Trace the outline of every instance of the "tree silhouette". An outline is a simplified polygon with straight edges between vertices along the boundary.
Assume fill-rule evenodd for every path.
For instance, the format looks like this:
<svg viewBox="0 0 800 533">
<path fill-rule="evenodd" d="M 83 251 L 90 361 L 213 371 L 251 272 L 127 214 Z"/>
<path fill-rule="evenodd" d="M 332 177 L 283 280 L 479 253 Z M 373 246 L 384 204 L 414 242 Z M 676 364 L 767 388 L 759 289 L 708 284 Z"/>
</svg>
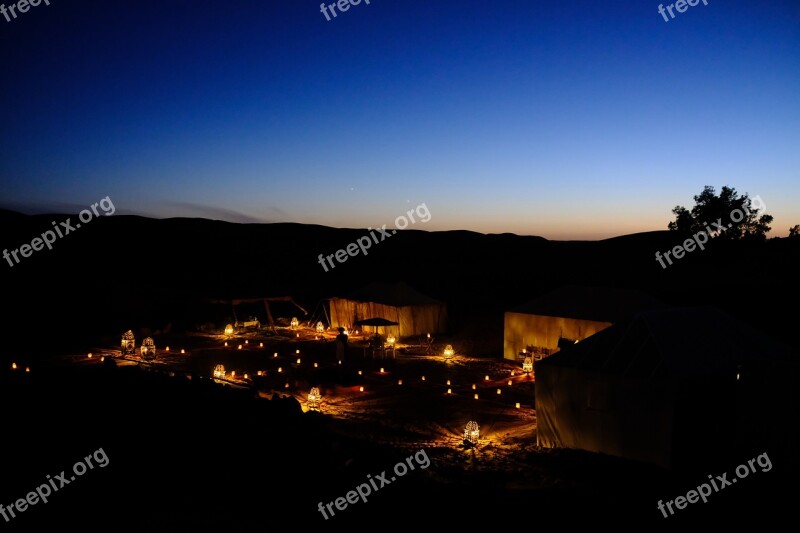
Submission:
<svg viewBox="0 0 800 533">
<path fill-rule="evenodd" d="M 773 220 L 772 216 L 759 210 L 765 207 L 758 196 L 759 206 L 753 206 L 753 201 L 748 194 L 740 195 L 733 187 L 723 186 L 718 196 L 713 186 L 706 186 L 699 195 L 694 196 L 695 205 L 690 211 L 682 206 L 676 206 L 672 211 L 676 218 L 668 224 L 668 229 L 688 235 L 704 232 L 726 240 L 741 240 L 745 239 L 766 240 L 766 234 L 772 229 L 769 225 Z"/>
<path fill-rule="evenodd" d="M 800 237 L 800 225 L 796 225 L 789 229 L 789 237 L 793 237 L 796 238 Z"/>
</svg>

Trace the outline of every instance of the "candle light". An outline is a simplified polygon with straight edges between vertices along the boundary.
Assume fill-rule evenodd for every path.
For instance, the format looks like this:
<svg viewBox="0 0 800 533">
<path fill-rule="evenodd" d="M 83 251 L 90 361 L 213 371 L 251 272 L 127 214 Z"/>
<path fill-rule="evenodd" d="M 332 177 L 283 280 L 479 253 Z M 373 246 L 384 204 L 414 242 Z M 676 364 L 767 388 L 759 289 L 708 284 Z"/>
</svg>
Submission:
<svg viewBox="0 0 800 533">
<path fill-rule="evenodd" d="M 260 344 L 259 342 L 259 347 L 262 348 L 264 347 L 264 345 L 262 341 Z"/>
<path fill-rule="evenodd" d="M 314 362 L 314 368 L 318 368 L 318 363 L 316 362 Z"/>
<path fill-rule="evenodd" d="M 185 354 L 185 349 L 181 349 L 181 354 Z"/>
<path fill-rule="evenodd" d="M 518 401 L 515 405 L 515 406 L 518 410 L 520 408 L 520 404 Z"/>
<path fill-rule="evenodd" d="M 512 380 L 509 380 L 508 382 L 508 386 L 512 386 Z"/>
<path fill-rule="evenodd" d="M 240 350 L 242 350 L 242 345 L 240 344 L 237 349 Z"/>
<path fill-rule="evenodd" d="M 474 394 L 474 399 L 477 400 L 479 399 L 479 395 L 477 394 L 478 393 Z"/>
<path fill-rule="evenodd" d="M 89 352 L 88 357 L 90 360 L 93 356 L 93 354 L 91 353 L 90 354 Z"/>
<path fill-rule="evenodd" d="M 501 395 L 501 389 L 497 389 L 497 391 L 496 391 L 498 395 Z"/>
<path fill-rule="evenodd" d="M 426 377 L 423 375 L 421 379 L 423 380 L 421 381 L 426 381 Z"/>
<path fill-rule="evenodd" d="M 447 394 L 451 394 L 452 392 L 452 391 L 449 387 L 447 390 Z"/>
<path fill-rule="evenodd" d="M 472 387 L 473 390 L 476 390 L 476 384 L 473 384 Z"/>
<path fill-rule="evenodd" d="M 382 366 L 380 369 L 380 373 L 384 373 L 384 369 Z"/>
<path fill-rule="evenodd" d="M 360 386 L 359 390 L 361 391 L 359 392 L 364 392 L 364 386 Z"/>
<path fill-rule="evenodd" d="M 167 345 L 165 349 L 168 353 L 170 351 L 170 347 L 168 346 Z"/>
<path fill-rule="evenodd" d="M 449 387 L 451 384 L 451 380 L 448 379 L 446 383 Z"/>
<path fill-rule="evenodd" d="M 282 373 L 282 367 L 278 367 L 278 372 L 281 373 Z"/>
<path fill-rule="evenodd" d="M 403 384 L 403 380 L 401 379 L 399 380 L 398 381 L 398 385 L 402 385 Z"/>
<path fill-rule="evenodd" d="M 489 381 L 489 379 L 490 379 L 488 375 L 485 376 L 485 381 Z"/>
</svg>

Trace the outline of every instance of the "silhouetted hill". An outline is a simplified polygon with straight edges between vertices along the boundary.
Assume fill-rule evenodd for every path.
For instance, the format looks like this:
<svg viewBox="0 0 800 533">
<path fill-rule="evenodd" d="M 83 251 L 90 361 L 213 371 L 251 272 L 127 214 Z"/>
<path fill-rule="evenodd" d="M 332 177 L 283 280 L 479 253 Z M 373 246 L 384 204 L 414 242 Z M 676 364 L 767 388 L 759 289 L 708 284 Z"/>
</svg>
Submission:
<svg viewBox="0 0 800 533">
<path fill-rule="evenodd" d="M 655 260 L 655 251 L 665 252 L 682 241 L 669 231 L 643 233 L 599 241 L 551 241 L 538 237 L 456 231 L 433 232 L 404 230 L 360 253 L 326 272 L 318 261 L 319 255 L 331 255 L 368 233 L 364 230 L 296 224 L 243 224 L 184 218 L 159 220 L 133 216 L 115 215 L 96 219 L 56 241 L 51 251 L 44 248 L 12 267 L 3 259 L 3 298 L 11 315 L 3 325 L 4 337 L 12 345 L 24 345 L 33 334 L 41 347 L 61 347 L 59 336 L 76 327 L 86 330 L 87 338 L 136 326 L 158 329 L 170 324 L 174 329 L 191 328 L 204 322 L 225 321 L 230 310 L 208 305 L 207 299 L 291 295 L 310 310 L 323 298 L 343 294 L 375 280 L 404 280 L 424 293 L 448 302 L 454 327 L 473 317 L 502 317 L 502 311 L 566 283 L 641 289 L 667 302 L 681 305 L 714 304 L 796 346 L 791 332 L 798 315 L 792 304 L 797 298 L 796 272 L 800 271 L 800 241 L 776 238 L 764 243 L 710 243 L 705 251 L 694 251 L 665 270 Z M 51 228 L 53 223 L 76 215 L 26 215 L 0 210 L 1 249 L 16 249 Z"/>
</svg>

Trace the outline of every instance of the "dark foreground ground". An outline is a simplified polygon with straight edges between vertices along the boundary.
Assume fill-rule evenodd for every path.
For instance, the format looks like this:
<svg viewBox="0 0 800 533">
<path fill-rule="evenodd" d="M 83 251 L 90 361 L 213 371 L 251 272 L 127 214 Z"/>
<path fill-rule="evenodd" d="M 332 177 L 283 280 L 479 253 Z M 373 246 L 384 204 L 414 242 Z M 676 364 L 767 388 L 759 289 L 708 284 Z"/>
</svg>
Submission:
<svg viewBox="0 0 800 533">
<path fill-rule="evenodd" d="M 319 501 L 330 502 L 414 453 L 356 436 L 344 438 L 330 417 L 300 412 L 299 406 L 287 401 L 257 399 L 247 390 L 238 391 L 203 380 L 178 380 L 134 367 L 96 366 L 47 368 L 31 373 L 0 371 L 0 399 L 4 408 L 2 437 L 4 454 L 0 501 L 7 506 L 64 470 L 70 478 L 72 465 L 102 447 L 109 461 L 106 468 L 95 467 L 50 496 L 48 504 L 38 503 L 8 522 L 0 520 L 3 531 L 42 531 L 60 527 L 84 531 L 268 531 L 287 526 L 423 526 L 432 522 L 444 527 L 532 525 L 686 526 L 691 523 L 732 524 L 753 520 L 767 526 L 793 514 L 796 501 L 796 471 L 775 461 L 770 472 L 758 472 L 665 520 L 656 507 L 658 499 L 674 499 L 720 471 L 667 474 L 659 469 L 578 451 L 523 448 L 522 467 L 516 472 L 500 472 L 481 462 L 483 454 L 461 449 L 462 462 L 453 461 L 453 450 L 429 449 L 430 467 L 417 469 L 325 521 L 317 507 Z"/>
</svg>

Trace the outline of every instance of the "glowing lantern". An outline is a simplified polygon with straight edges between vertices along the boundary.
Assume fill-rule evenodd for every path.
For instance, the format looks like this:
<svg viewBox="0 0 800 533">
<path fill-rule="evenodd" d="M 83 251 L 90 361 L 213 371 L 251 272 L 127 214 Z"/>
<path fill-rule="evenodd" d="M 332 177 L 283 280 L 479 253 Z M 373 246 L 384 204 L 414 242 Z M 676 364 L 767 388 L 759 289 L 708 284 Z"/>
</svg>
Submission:
<svg viewBox="0 0 800 533">
<path fill-rule="evenodd" d="M 168 352 L 170 351 L 170 347 L 168 346 L 166 346 L 165 351 Z"/>
<path fill-rule="evenodd" d="M 228 346 L 228 342 L 226 340 L 224 343 L 225 348 L 226 347 Z"/>
<path fill-rule="evenodd" d="M 479 439 L 479 427 L 476 421 L 471 421 L 466 424 L 464 435 L 464 440 L 468 443 L 473 446 L 477 446 Z"/>
<path fill-rule="evenodd" d="M 150 336 L 144 339 L 140 349 L 142 358 L 151 359 L 156 357 L 156 350 L 155 346 L 154 341 Z"/>
<path fill-rule="evenodd" d="M 421 381 L 426 381 L 426 377 L 423 375 L 421 379 L 423 380 Z"/>
<path fill-rule="evenodd" d="M 431 338 L 431 334 L 429 333 L 427 333 L 427 338 L 429 339 Z"/>
<path fill-rule="evenodd" d="M 396 342 L 396 339 L 394 335 L 389 335 L 387 338 L 387 342 L 388 344 L 393 346 Z"/>
<path fill-rule="evenodd" d="M 512 380 L 509 380 L 508 382 L 508 386 L 512 386 Z"/>
<path fill-rule="evenodd" d="M 276 352 L 275 352 L 273 357 L 276 358 L 278 357 L 278 353 Z"/>
<path fill-rule="evenodd" d="M 518 401 L 515 405 L 515 406 L 518 410 L 521 406 L 519 402 Z"/>
<path fill-rule="evenodd" d="M 448 388 L 447 390 L 447 394 L 451 394 L 452 393 L 452 389 Z"/>
<path fill-rule="evenodd" d="M 104 362 L 105 358 L 104 356 L 101 356 L 101 362 Z"/>
<path fill-rule="evenodd" d="M 296 349 L 296 354 L 300 354 L 300 349 Z"/>
<path fill-rule="evenodd" d="M 399 380 L 398 381 L 398 385 L 402 385 L 403 384 L 403 380 L 401 379 Z"/>
<path fill-rule="evenodd" d="M 314 364 L 314 368 L 318 368 L 318 364 L 316 361 Z"/>
<path fill-rule="evenodd" d="M 28 367 L 26 367 L 25 370 L 26 373 L 29 373 L 30 372 L 30 368 Z"/>
<path fill-rule="evenodd" d="M 473 390 L 476 390 L 476 384 L 473 384 L 472 387 Z"/>
<path fill-rule="evenodd" d="M 446 384 L 449 386 L 451 385 L 451 380 L 447 380 Z"/>
<path fill-rule="evenodd" d="M 235 378 L 236 373 L 237 372 L 233 371 L 231 373 L 231 378 Z"/>
<path fill-rule="evenodd" d="M 474 394 L 474 399 L 477 400 L 479 399 L 479 395 L 477 394 L 478 393 Z"/>
<path fill-rule="evenodd" d="M 17 368 L 17 364 L 14 362 L 12 362 L 11 368 L 13 369 L 11 370 L 16 370 Z"/>
<path fill-rule="evenodd" d="M 523 365 L 523 371 L 524 373 L 529 374 L 533 372 L 533 363 L 531 358 L 527 356 L 524 360 Z"/>
<path fill-rule="evenodd" d="M 242 344 L 238 345 L 237 349 L 240 350 L 242 350 L 242 345 L 240 345 Z"/>
<path fill-rule="evenodd" d="M 447 345 L 444 350 L 443 354 L 446 361 L 450 361 L 454 355 L 455 353 L 453 348 L 451 345 Z"/>
<path fill-rule="evenodd" d="M 135 354 L 135 337 L 132 331 L 130 329 L 122 335 L 121 346 L 121 355 L 131 355 Z"/>
<path fill-rule="evenodd" d="M 222 379 L 225 378 L 225 369 L 223 365 L 219 364 L 214 368 L 213 377 Z"/>
<path fill-rule="evenodd" d="M 300 338 L 300 334 L 298 333 L 296 333 L 296 338 Z"/>
<path fill-rule="evenodd" d="M 301 360 L 299 357 L 296 361 L 296 362 L 299 366 L 301 364 Z"/>
<path fill-rule="evenodd" d="M 285 388 L 289 388 L 290 386 L 288 382 L 286 383 L 285 384 Z"/>
<path fill-rule="evenodd" d="M 358 373 L 359 376 L 363 375 L 363 374 L 362 370 L 359 370 Z"/>
<path fill-rule="evenodd" d="M 501 395 L 501 389 L 497 389 L 497 391 L 496 391 L 498 395 Z"/>
<path fill-rule="evenodd" d="M 380 369 L 380 373 L 384 373 L 384 369 L 382 366 Z"/>
<path fill-rule="evenodd" d="M 229 336 L 232 335 L 233 335 L 234 331 L 233 325 L 229 324 L 227 324 L 224 330 L 224 334 Z"/>
<path fill-rule="evenodd" d="M 489 379 L 490 379 L 488 375 L 485 376 L 485 381 L 489 381 Z"/>
<path fill-rule="evenodd" d="M 359 390 L 361 391 L 359 392 L 364 392 L 364 386 L 360 386 Z"/>
<path fill-rule="evenodd" d="M 185 354 L 185 349 L 181 349 L 181 354 Z"/>
<path fill-rule="evenodd" d="M 245 344 L 249 344 L 249 340 L 245 340 Z"/>
<path fill-rule="evenodd" d="M 262 376 L 262 371 L 258 370 L 260 371 L 257 371 L 257 376 Z"/>
<path fill-rule="evenodd" d="M 308 396 L 308 406 L 309 410 L 319 410 L 321 397 L 320 392 L 318 387 L 313 387 L 310 392 Z"/>
<path fill-rule="evenodd" d="M 282 373 L 282 367 L 278 367 L 278 372 L 281 373 Z"/>
<path fill-rule="evenodd" d="M 317 333 L 320 334 L 324 333 L 325 329 L 324 324 L 320 321 L 318 321 L 315 328 Z"/>
<path fill-rule="evenodd" d="M 291 320 L 291 326 L 293 329 L 298 327 L 299 325 L 299 320 L 295 317 L 294 316 Z"/>
<path fill-rule="evenodd" d="M 264 346 L 262 341 L 260 344 L 259 342 L 259 347 L 261 348 L 265 347 Z"/>
</svg>

